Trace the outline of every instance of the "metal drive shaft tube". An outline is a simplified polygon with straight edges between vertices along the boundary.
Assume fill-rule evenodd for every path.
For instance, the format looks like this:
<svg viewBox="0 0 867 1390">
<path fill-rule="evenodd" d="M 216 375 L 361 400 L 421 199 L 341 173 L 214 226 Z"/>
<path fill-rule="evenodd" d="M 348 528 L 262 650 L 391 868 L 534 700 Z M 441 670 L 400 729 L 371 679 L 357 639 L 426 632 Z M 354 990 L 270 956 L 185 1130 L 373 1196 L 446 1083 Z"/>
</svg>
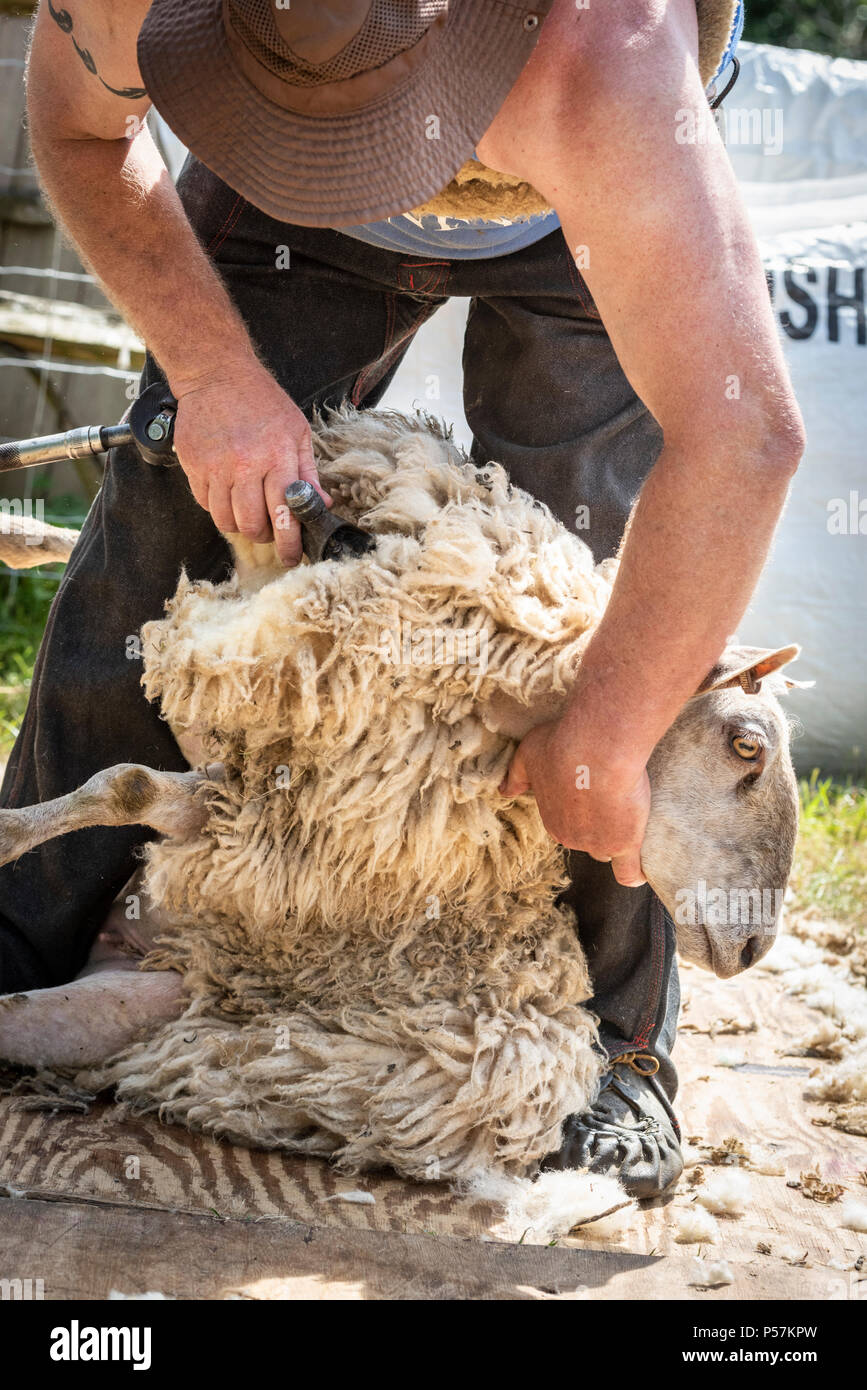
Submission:
<svg viewBox="0 0 867 1390">
<path fill-rule="evenodd" d="M 37 465 L 93 456 L 118 446 L 131 443 L 133 439 L 132 429 L 128 423 L 108 426 L 87 426 L 60 433 L 0 444 L 0 472 Z"/>
</svg>

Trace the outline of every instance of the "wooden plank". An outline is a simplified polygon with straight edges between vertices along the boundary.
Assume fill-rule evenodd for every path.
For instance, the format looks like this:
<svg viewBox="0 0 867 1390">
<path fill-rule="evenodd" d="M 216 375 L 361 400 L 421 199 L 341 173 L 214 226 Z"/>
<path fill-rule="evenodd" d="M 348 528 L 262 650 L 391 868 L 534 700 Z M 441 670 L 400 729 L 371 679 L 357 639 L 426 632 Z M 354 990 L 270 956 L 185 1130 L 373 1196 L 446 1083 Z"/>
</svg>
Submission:
<svg viewBox="0 0 867 1390">
<path fill-rule="evenodd" d="M 116 311 L 0 289 L 0 339 L 28 352 L 42 352 L 46 338 L 52 341 L 52 356 L 119 365 L 121 357 L 124 365 L 139 370 L 144 360 L 144 346 Z"/>
<path fill-rule="evenodd" d="M 757 972 L 727 983 L 687 967 L 683 972 L 685 1007 L 676 1055 L 681 1074 L 680 1110 L 684 1132 L 715 1146 L 734 1135 L 750 1149 L 772 1149 L 785 1160 L 786 1176 L 750 1175 L 751 1197 L 741 1218 L 718 1218 L 720 1240 L 701 1255 L 730 1262 L 736 1283 L 712 1293 L 689 1288 L 696 1248 L 674 1241 L 679 1215 L 695 1201 L 696 1191 L 685 1178 L 672 1195 L 630 1213 L 618 1238 L 603 1240 L 586 1230 L 560 1240 L 558 1248 L 596 1256 L 611 1273 L 591 1297 L 730 1297 L 734 1288 L 744 1297 L 844 1297 L 858 1256 L 867 1256 L 867 1236 L 840 1229 L 840 1204 L 821 1205 L 786 1183 L 817 1164 L 854 1197 L 867 1200 L 859 1175 L 867 1166 L 867 1141 L 813 1124 L 826 1108 L 803 1099 L 804 1084 L 814 1063 L 785 1055 L 795 1041 L 813 1026 L 819 1017 L 799 1000 L 783 995 L 776 980 Z M 218 1214 L 232 1226 L 270 1222 L 331 1230 L 336 1238 L 376 1234 L 487 1245 L 497 1237 L 498 1213 L 486 1204 L 453 1194 L 444 1184 L 414 1185 L 385 1172 L 342 1178 L 325 1162 L 243 1149 L 145 1119 L 125 1117 L 117 1108 L 98 1104 L 89 1114 L 22 1111 L 8 1098 L 0 1101 L 0 1187 L 31 1196 L 40 1208 L 85 1204 L 95 1210 L 168 1214 L 168 1220 Z M 707 1030 L 728 1017 L 756 1026 L 754 1032 L 710 1037 Z M 358 1187 L 374 1195 L 375 1203 L 362 1205 L 326 1199 Z M 32 1204 L 0 1202 L 0 1252 L 9 1209 Z M 306 1266 L 284 1275 L 291 1280 L 312 1277 Z M 397 1296 L 363 1289 L 352 1297 Z M 261 1291 L 250 1296 L 300 1296 Z M 804 1255 L 808 1268 L 789 1263 Z M 771 1246 L 770 1254 L 758 1254 L 758 1244 Z M 516 1296 L 502 1292 L 460 1296 Z M 741 1059 L 741 1070 L 722 1064 Z M 207 1297 L 224 1296 L 213 1286 Z"/>
<path fill-rule="evenodd" d="M 17 1110 L 13 1099 L 0 1100 L 0 1188 L 44 1199 L 73 1199 L 235 1218 L 285 1218 L 348 1229 L 375 1229 L 398 1232 L 436 1233 L 481 1239 L 491 1234 L 496 1214 L 488 1204 L 456 1195 L 444 1184 L 412 1185 L 385 1171 L 351 1178 L 340 1175 L 325 1161 L 251 1150 L 164 1125 L 155 1120 L 123 1118 L 113 1106 L 95 1106 L 89 1114 Z M 374 1195 L 372 1205 L 341 1201 L 339 1193 L 361 1189 Z"/>
<path fill-rule="evenodd" d="M 765 1268 L 759 1264 L 738 1267 L 734 1284 L 704 1290 L 691 1283 L 693 1262 L 681 1256 L 668 1259 L 628 1253 L 482 1242 L 358 1230 L 338 1230 L 284 1221 L 245 1223 L 163 1212 L 22 1201 L 0 1202 L 0 1266 L 8 1277 L 43 1279 L 45 1299 L 104 1299 L 112 1289 L 128 1294 L 156 1291 L 178 1298 L 405 1300 L 610 1300 L 671 1298 L 700 1301 L 784 1297 L 790 1299 L 845 1297 L 845 1276 L 826 1277 L 817 1271 L 786 1270 L 769 1287 Z"/>
</svg>

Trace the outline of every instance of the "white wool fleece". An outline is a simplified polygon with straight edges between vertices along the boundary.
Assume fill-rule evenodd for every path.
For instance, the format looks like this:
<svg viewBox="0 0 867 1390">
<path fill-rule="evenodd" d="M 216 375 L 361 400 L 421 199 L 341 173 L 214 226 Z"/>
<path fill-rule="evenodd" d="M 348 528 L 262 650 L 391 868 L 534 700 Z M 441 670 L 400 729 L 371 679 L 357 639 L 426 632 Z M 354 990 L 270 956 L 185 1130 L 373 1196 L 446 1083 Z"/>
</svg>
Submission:
<svg viewBox="0 0 867 1390">
<path fill-rule="evenodd" d="M 177 734 L 195 733 L 227 772 L 198 793 L 210 812 L 200 835 L 148 845 L 146 889 L 174 926 L 162 944 L 160 963 L 183 972 L 191 1003 L 185 1015 L 99 1070 L 81 1074 L 85 1086 L 112 1085 L 134 1106 L 243 1143 L 332 1156 L 349 1172 L 386 1164 L 413 1178 L 456 1179 L 494 1168 L 519 1175 L 560 1144 L 562 1121 L 593 1102 L 600 1076 L 595 1020 L 582 1006 L 593 991 L 571 911 L 555 904 L 565 880 L 561 852 L 547 834 L 531 795 L 507 801 L 497 791 L 516 742 L 503 723 L 565 696 L 581 653 L 608 600 L 614 566 L 594 567 L 590 550 L 493 465 L 477 472 L 431 421 L 349 411 L 314 433 L 321 478 L 340 512 L 378 535 L 375 557 L 242 576 L 218 586 L 182 580 L 164 618 L 143 629 L 144 685 Z"/>
</svg>

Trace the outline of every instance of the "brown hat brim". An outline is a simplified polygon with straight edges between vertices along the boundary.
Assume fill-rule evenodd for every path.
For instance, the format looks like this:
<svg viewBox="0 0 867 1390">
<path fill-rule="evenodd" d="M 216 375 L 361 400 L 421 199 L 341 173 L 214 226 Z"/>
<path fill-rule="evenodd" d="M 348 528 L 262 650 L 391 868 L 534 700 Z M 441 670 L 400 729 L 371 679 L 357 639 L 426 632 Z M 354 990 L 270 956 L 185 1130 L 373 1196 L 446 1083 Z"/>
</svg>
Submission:
<svg viewBox="0 0 867 1390">
<path fill-rule="evenodd" d="M 452 0 L 445 27 L 410 77 L 377 100 L 338 115 L 314 116 L 286 110 L 262 94 L 238 64 L 223 25 L 222 0 L 153 0 L 138 39 L 138 63 L 151 100 L 176 135 L 197 158 L 250 202 L 275 219 L 307 226 L 348 226 L 395 216 L 425 202 L 450 183 L 492 121 L 531 54 L 552 0 L 531 8 L 498 0 Z M 430 116 L 438 117 L 438 138 L 428 138 Z"/>
</svg>

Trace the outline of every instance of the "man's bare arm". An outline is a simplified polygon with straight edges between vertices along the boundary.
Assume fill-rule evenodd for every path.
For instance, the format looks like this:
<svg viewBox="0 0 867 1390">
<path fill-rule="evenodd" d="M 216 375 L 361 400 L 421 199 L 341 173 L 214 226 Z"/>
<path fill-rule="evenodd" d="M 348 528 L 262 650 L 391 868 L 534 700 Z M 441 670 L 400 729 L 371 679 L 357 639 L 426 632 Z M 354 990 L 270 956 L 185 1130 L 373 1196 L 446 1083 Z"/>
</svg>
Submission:
<svg viewBox="0 0 867 1390">
<path fill-rule="evenodd" d="M 150 0 L 72 0 L 61 7 L 55 0 L 43 0 L 38 12 L 27 73 L 29 134 L 41 181 L 63 224 L 115 303 L 153 351 L 180 402 L 175 445 L 196 498 L 224 532 L 240 532 L 256 540 L 267 540 L 286 486 L 300 475 L 316 481 L 308 422 L 257 359 L 245 327 L 192 230 L 164 164 L 143 121 L 149 106 L 136 60 L 136 37 Z M 297 523 L 274 532 L 284 560 L 293 561 L 301 556 Z"/>
<path fill-rule="evenodd" d="M 587 652 L 573 701 L 560 724 L 535 731 L 520 748 L 507 783 L 511 793 L 532 785 L 548 830 L 567 845 L 612 859 L 620 882 L 640 882 L 639 848 L 649 803 L 644 767 L 653 747 L 711 666 L 744 614 L 766 556 L 803 444 L 802 427 L 779 346 L 760 260 L 727 157 L 712 128 L 705 143 L 678 143 L 678 113 L 689 108 L 700 118 L 707 107 L 696 65 L 696 26 L 693 0 L 650 0 L 580 10 L 561 0 L 544 27 L 536 52 L 479 147 L 480 158 L 534 183 L 556 206 L 570 250 L 587 247 L 585 276 L 623 369 L 663 429 L 665 444 L 634 512 L 608 612 Z M 575 790 L 575 764 L 589 765 L 591 789 Z"/>
</svg>

